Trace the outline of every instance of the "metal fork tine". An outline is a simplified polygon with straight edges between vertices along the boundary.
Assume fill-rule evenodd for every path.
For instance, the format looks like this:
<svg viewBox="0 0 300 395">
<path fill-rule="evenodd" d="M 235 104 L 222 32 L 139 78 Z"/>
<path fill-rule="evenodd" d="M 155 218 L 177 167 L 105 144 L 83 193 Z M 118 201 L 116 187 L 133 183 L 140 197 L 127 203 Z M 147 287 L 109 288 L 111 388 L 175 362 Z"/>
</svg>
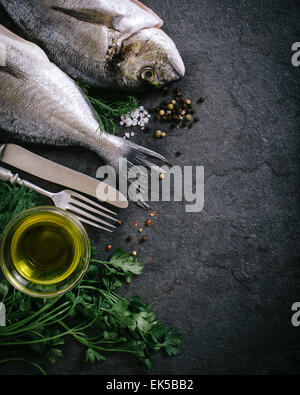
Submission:
<svg viewBox="0 0 300 395">
<path fill-rule="evenodd" d="M 107 222 L 102 220 L 97 217 L 86 212 L 72 205 L 68 205 L 66 209 L 67 211 L 71 211 L 75 213 L 76 215 L 78 214 L 84 217 L 85 218 L 95 221 L 97 223 L 99 223 L 110 227 L 114 229 L 116 228 L 115 226 Z"/>
<path fill-rule="evenodd" d="M 146 166 L 148 169 L 153 170 L 160 174 L 166 174 L 166 171 L 159 166 L 158 166 L 154 164 L 150 161 L 146 159 L 142 158 L 142 160 L 140 160 L 141 164 Z"/>
<path fill-rule="evenodd" d="M 91 221 L 89 221 L 77 215 L 75 216 L 82 222 L 92 226 L 111 233 L 114 232 L 110 229 L 108 229 L 95 223 Z"/>
<path fill-rule="evenodd" d="M 98 214 L 98 215 L 106 218 L 116 222 L 120 221 L 118 219 L 113 217 L 98 210 L 97 210 L 89 205 L 86 204 L 81 202 L 81 201 L 70 198 L 69 204 L 75 205 L 94 213 Z"/>
<path fill-rule="evenodd" d="M 96 207 L 113 215 L 117 215 L 116 213 L 110 210 L 99 204 L 98 204 L 91 200 L 73 191 L 69 190 L 68 193 L 70 193 L 71 197 L 87 202 L 87 203 Z"/>
<path fill-rule="evenodd" d="M 146 192 L 144 188 L 140 187 L 135 189 L 138 189 L 141 194 L 144 194 Z M 131 185 L 135 183 L 134 182 L 137 180 L 129 179 L 128 180 L 128 181 Z"/>
<path fill-rule="evenodd" d="M 135 203 L 141 207 L 145 209 L 149 209 L 151 207 L 146 203 L 144 202 L 146 201 L 140 200 L 139 200 Z"/>
<path fill-rule="evenodd" d="M 140 171 L 140 177 L 146 178 L 148 181 L 149 177 L 149 174 L 146 172 L 144 172 L 142 166 L 135 165 L 128 161 L 128 166 L 130 169 L 135 168 L 139 169 Z"/>
<path fill-rule="evenodd" d="M 113 215 L 117 215 L 114 212 L 73 191 L 69 190 L 65 190 L 58 193 L 53 193 L 42 188 L 34 184 L 21 179 L 17 174 L 14 174 L 10 171 L 0 167 L 0 177 L 5 181 L 9 181 L 13 185 L 17 184 L 19 185 L 23 185 L 51 199 L 55 205 L 55 206 L 68 211 L 75 215 L 82 222 L 106 231 L 112 232 L 112 230 L 100 225 L 105 225 L 113 229 L 117 227 L 105 221 L 78 208 L 81 207 L 113 221 L 119 221 L 114 218 L 97 210 L 92 208 L 86 204 L 85 204 L 80 201 L 84 201 L 90 205 L 94 206 Z M 0 146 L 0 152 L 2 146 Z"/>
</svg>

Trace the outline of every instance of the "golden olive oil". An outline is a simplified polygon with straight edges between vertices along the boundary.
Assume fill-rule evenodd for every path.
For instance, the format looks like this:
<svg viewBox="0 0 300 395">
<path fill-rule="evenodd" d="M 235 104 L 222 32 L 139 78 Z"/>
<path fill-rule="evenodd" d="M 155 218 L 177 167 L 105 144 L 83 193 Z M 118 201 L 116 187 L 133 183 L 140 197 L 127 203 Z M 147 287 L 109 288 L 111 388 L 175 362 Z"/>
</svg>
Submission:
<svg viewBox="0 0 300 395">
<path fill-rule="evenodd" d="M 56 213 L 46 212 L 48 213 L 37 213 L 24 220 L 15 232 L 12 238 L 11 247 L 11 256 L 15 267 L 19 274 L 28 280 L 34 283 L 47 285 L 56 284 L 64 280 L 72 274 L 79 263 L 83 253 L 83 243 L 80 233 L 74 224 Z"/>
</svg>

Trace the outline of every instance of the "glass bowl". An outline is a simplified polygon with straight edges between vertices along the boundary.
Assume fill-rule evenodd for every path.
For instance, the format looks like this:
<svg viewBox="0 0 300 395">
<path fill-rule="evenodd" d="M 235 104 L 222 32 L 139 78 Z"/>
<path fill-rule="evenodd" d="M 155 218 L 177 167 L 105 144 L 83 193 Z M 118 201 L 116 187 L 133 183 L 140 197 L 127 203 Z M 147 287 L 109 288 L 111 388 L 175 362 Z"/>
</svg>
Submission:
<svg viewBox="0 0 300 395">
<path fill-rule="evenodd" d="M 9 283 L 20 291 L 32 297 L 45 298 L 51 298 L 64 294 L 77 285 L 84 275 L 90 262 L 91 250 L 88 236 L 85 229 L 79 220 L 73 215 L 64 210 L 50 206 L 41 206 L 24 211 L 18 215 L 8 224 L 3 233 L 0 248 L 0 267 Z"/>
</svg>

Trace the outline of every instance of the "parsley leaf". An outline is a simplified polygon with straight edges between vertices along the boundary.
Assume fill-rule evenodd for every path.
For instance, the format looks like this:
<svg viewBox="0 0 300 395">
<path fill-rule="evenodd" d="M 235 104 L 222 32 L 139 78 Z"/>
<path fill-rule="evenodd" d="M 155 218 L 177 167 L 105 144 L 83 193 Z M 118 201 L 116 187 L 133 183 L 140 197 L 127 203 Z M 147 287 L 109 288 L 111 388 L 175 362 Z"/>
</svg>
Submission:
<svg viewBox="0 0 300 395">
<path fill-rule="evenodd" d="M 71 291 L 62 296 L 55 299 L 45 300 L 31 298 L 11 288 L 5 280 L 0 283 L 0 295 L 6 295 L 7 321 L 8 325 L 0 328 L 0 349 L 4 350 L 6 359 L 0 363 L 16 356 L 21 359 L 23 351 L 32 353 L 32 358 L 39 356 L 30 362 L 40 368 L 40 364 L 43 359 L 51 363 L 56 363 L 58 359 L 62 357 L 65 338 L 70 335 L 86 349 L 85 358 L 87 362 L 94 363 L 106 360 L 103 354 L 111 352 L 123 352 L 133 354 L 144 366 L 148 370 L 152 368 L 151 358 L 152 354 L 160 350 L 165 350 L 169 356 L 178 354 L 181 344 L 180 336 L 157 320 L 155 314 L 151 311 L 153 304 L 147 305 L 137 296 L 127 299 L 118 295 L 115 290 L 122 286 L 122 281 L 131 281 L 133 276 L 141 274 L 143 270 L 143 264 L 139 262 L 135 258 L 119 249 L 112 256 L 108 263 L 93 258 L 85 276 L 79 285 Z"/>
<path fill-rule="evenodd" d="M 125 252 L 124 253 L 122 249 L 118 249 L 110 258 L 109 262 L 105 262 L 94 259 L 93 258 L 92 262 L 102 264 L 104 265 L 103 271 L 104 277 L 112 277 L 116 278 L 120 277 L 125 278 L 126 282 L 130 283 L 135 275 L 140 275 L 143 271 L 143 264 L 134 257 Z"/>
</svg>

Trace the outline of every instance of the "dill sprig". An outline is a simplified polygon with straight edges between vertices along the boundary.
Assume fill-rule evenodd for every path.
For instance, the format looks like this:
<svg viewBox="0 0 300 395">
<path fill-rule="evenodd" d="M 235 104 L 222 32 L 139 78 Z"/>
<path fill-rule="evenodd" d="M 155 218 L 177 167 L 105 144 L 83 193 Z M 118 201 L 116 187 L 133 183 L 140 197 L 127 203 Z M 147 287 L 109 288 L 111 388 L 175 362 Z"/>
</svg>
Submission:
<svg viewBox="0 0 300 395">
<path fill-rule="evenodd" d="M 116 119 L 123 115 L 129 114 L 136 109 L 139 105 L 138 99 L 134 96 L 125 94 L 100 90 L 91 88 L 85 84 L 77 83 L 87 97 L 91 104 L 94 108 L 98 116 L 101 131 L 109 133 L 113 133 L 117 131 Z"/>
<path fill-rule="evenodd" d="M 37 200 L 37 196 L 35 192 L 26 188 L 23 185 L 21 188 L 17 187 L 13 187 L 1 181 L 0 186 L 0 235 L 1 235 L 5 227 L 10 221 L 14 217 L 22 211 L 36 206 Z"/>
</svg>

